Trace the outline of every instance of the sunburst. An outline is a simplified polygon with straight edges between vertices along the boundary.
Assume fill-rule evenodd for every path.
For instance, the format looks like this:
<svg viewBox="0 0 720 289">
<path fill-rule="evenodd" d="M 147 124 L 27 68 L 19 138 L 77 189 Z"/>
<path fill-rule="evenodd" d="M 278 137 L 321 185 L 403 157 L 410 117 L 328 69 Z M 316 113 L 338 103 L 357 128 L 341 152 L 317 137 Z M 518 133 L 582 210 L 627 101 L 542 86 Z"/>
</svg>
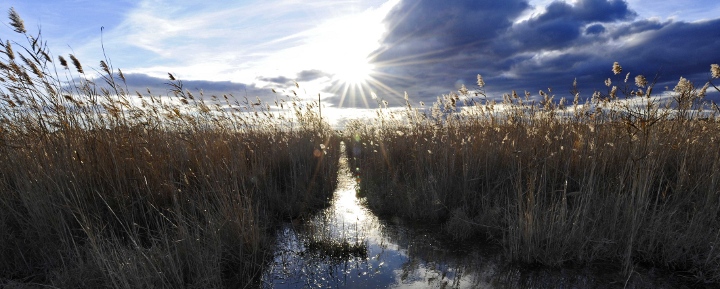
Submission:
<svg viewBox="0 0 720 289">
<path fill-rule="evenodd" d="M 337 65 L 333 72 L 333 79 L 347 85 L 365 85 L 374 72 L 375 66 L 369 61 L 371 61 L 368 57 L 364 57 L 360 54 L 353 57 L 349 57 Z"/>
</svg>

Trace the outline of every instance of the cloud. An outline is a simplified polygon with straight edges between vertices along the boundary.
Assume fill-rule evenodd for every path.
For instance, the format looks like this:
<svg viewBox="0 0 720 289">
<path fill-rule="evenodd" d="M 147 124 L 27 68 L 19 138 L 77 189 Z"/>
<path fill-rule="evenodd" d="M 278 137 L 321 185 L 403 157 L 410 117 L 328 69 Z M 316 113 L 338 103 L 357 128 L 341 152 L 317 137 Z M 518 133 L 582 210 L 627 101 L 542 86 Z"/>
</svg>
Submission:
<svg viewBox="0 0 720 289">
<path fill-rule="evenodd" d="M 599 35 L 600 34 L 604 33 L 606 30 L 606 28 L 601 24 L 595 24 L 588 26 L 585 30 L 585 34 Z"/>
<path fill-rule="evenodd" d="M 614 61 L 620 62 L 628 73 L 646 75 L 650 78 L 660 72 L 661 85 L 674 85 L 681 75 L 701 86 L 707 81 L 710 64 L 720 61 L 716 55 L 720 48 L 720 19 L 692 22 L 652 19 L 641 19 L 625 0 L 599 0 L 553 1 L 538 12 L 520 21 L 532 8 L 527 1 L 514 0 L 510 1 L 476 0 L 456 1 L 451 5 L 443 1 L 418 1 L 402 0 L 384 21 L 390 30 L 376 59 L 379 70 L 393 77 L 387 79 L 401 91 L 406 90 L 415 100 L 431 101 L 438 95 L 456 89 L 460 83 L 472 88 L 477 74 L 483 74 L 489 92 L 496 98 L 512 90 L 527 91 L 537 95 L 538 90 L 550 88 L 560 96 L 568 97 L 573 80 L 577 79 L 584 97 L 589 97 L 594 90 L 605 90 L 603 80 L 612 77 L 616 83 L 623 81 L 609 71 Z"/>
<path fill-rule="evenodd" d="M 298 72 L 297 81 L 308 82 L 316 80 L 324 77 L 328 77 L 332 76 L 328 73 L 324 72 L 320 70 L 304 70 L 299 73 Z"/>
<path fill-rule="evenodd" d="M 283 76 L 277 76 L 275 77 L 258 77 L 257 79 L 261 81 L 268 82 L 272 84 L 281 85 L 289 85 L 293 80 L 287 77 Z"/>
<path fill-rule="evenodd" d="M 629 9 L 627 3 L 622 0 L 580 0 L 572 5 L 566 2 L 556 1 L 547 6 L 545 13 L 534 19 L 528 22 L 544 22 L 559 19 L 564 19 L 582 23 L 595 22 L 608 22 L 633 19 L 638 14 Z"/>
<path fill-rule="evenodd" d="M 615 39 L 627 35 L 632 35 L 648 31 L 658 30 L 673 22 L 670 21 L 662 23 L 656 19 L 644 19 L 632 22 L 624 23 L 616 29 L 613 33 L 612 37 Z"/>
<path fill-rule="evenodd" d="M 226 81 L 186 80 L 181 80 L 183 88 L 197 95 L 201 90 L 206 97 L 228 95 L 233 95 L 237 97 L 241 97 L 245 96 L 253 98 L 257 97 L 264 98 L 272 94 L 269 89 L 257 87 L 255 85 L 251 85 Z M 148 75 L 135 73 L 132 73 L 123 75 L 125 76 L 129 92 L 134 93 L 136 91 L 146 95 L 148 88 L 155 96 L 171 95 L 171 88 L 169 79 L 153 77 Z"/>
<path fill-rule="evenodd" d="M 425 60 L 429 57 L 438 59 L 453 54 L 461 47 L 480 47 L 495 38 L 512 25 L 512 21 L 520 12 L 529 7 L 526 1 L 515 0 L 499 1 L 482 1 L 468 0 L 454 1 L 451 5 L 444 1 L 425 0 L 411 1 L 405 0 L 396 5 L 385 19 L 389 31 L 384 40 L 384 48 L 377 58 L 379 62 L 387 61 L 391 62 L 412 63 Z"/>
<path fill-rule="evenodd" d="M 269 83 L 271 86 L 282 87 L 290 87 L 295 85 L 295 82 L 309 82 L 326 77 L 333 76 L 326 72 L 316 69 L 312 69 L 310 70 L 304 70 L 297 73 L 296 77 L 292 78 L 285 76 L 279 75 L 281 76 L 267 77 L 261 76 L 256 78 L 256 80 Z"/>
<path fill-rule="evenodd" d="M 631 19 L 635 17 L 636 13 L 630 10 L 625 2 L 616 0 L 611 1 L 601 0 L 581 0 L 572 5 L 565 2 L 553 2 L 546 8 L 544 13 L 517 24 L 510 28 L 500 41 L 495 41 L 496 49 L 516 53 L 522 51 L 533 51 L 555 49 L 561 49 L 571 45 L 582 36 L 582 32 L 585 25 L 591 23 L 605 23 Z M 512 46 L 508 49 L 508 44 Z"/>
</svg>

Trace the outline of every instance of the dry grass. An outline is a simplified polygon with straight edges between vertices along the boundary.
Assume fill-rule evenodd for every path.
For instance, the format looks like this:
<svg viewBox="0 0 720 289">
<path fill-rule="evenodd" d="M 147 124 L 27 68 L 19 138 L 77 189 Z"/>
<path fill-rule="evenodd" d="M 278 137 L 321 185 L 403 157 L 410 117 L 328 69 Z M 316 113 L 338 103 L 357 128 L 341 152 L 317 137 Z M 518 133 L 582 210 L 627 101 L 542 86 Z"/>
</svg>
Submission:
<svg viewBox="0 0 720 289">
<path fill-rule="evenodd" d="M 550 265 L 587 264 L 598 261 L 617 262 L 628 275 L 639 264 L 669 268 L 702 282 L 720 282 L 720 252 L 716 250 L 720 237 L 720 186 L 720 128 L 717 106 L 702 102 L 708 85 L 699 89 L 683 78 L 665 101 L 655 98 L 644 77 L 636 77 L 637 88 L 618 80 L 624 87 L 613 87 L 609 79 L 607 93 L 596 93 L 583 104 L 578 93 L 574 101 L 554 100 L 550 92 L 540 92 L 539 96 L 507 94 L 501 104 L 484 100 L 483 86 L 473 93 L 463 87 L 459 93 L 442 96 L 431 108 L 407 106 L 404 112 L 392 113 L 380 108 L 375 124 L 353 123 L 346 130 L 349 155 L 354 156 L 354 166 L 361 180 L 359 193 L 375 211 L 408 219 L 436 222 L 449 234 L 459 239 L 484 236 L 501 245 L 512 260 Z M 479 76 L 479 85 L 485 84 Z"/>
<path fill-rule="evenodd" d="M 337 184 L 339 140 L 317 114 L 317 103 L 307 103 L 292 97 L 279 97 L 276 105 L 285 108 L 278 112 L 269 104 L 253 101 L 236 101 L 234 96 L 204 97 L 184 89 L 181 81 L 169 74 L 170 97 L 127 92 L 124 75 L 106 59 L 100 63 L 99 77 L 92 79 L 75 56 L 70 55 L 71 65 L 61 56 L 57 67 L 40 34 L 31 35 L 26 32 L 17 13 L 10 10 L 11 24 L 27 44 L 2 41 L 0 65 L 0 258 L 0 284 L 38 284 L 65 288 L 238 287 L 250 285 L 258 280 L 272 243 L 273 227 L 280 219 L 294 217 L 326 205 Z"/>
</svg>

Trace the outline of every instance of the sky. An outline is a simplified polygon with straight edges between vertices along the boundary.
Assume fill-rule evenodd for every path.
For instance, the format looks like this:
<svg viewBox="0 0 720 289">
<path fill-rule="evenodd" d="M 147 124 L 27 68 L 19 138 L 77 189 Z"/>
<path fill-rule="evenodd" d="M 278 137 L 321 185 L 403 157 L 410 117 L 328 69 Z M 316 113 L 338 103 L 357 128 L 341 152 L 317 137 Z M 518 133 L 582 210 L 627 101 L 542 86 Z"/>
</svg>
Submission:
<svg viewBox="0 0 720 289">
<path fill-rule="evenodd" d="M 610 78 L 616 83 L 622 83 L 626 73 L 646 75 L 650 80 L 659 75 L 658 85 L 673 87 L 682 76 L 701 86 L 708 80 L 710 64 L 720 63 L 720 4 L 715 0 L 575 0 L 559 1 L 537 0 L 294 0 L 193 1 L 185 0 L 96 1 L 92 0 L 0 0 L 0 9 L 15 8 L 32 34 L 40 29 L 54 56 L 75 54 L 86 67 L 96 67 L 106 55 L 113 67 L 123 69 L 131 89 L 145 91 L 148 87 L 156 94 L 167 94 L 166 79 L 169 72 L 184 81 L 185 87 L 194 91 L 202 89 L 205 94 L 227 94 L 274 99 L 271 89 L 290 90 L 299 82 L 301 95 L 316 98 L 319 93 L 325 106 L 348 111 L 377 107 L 378 99 L 388 100 L 391 105 L 403 105 L 405 91 L 413 102 L 431 102 L 439 95 L 455 91 L 462 85 L 475 89 L 477 73 L 483 75 L 489 98 L 501 99 L 503 93 L 528 91 L 534 95 L 549 88 L 559 97 L 569 97 L 573 80 L 577 79 L 582 97 L 590 97 L 595 90 L 605 91 L 604 80 Z M 0 32 L 0 40 L 12 39 L 14 33 L 5 20 Z M 624 75 L 613 75 L 611 68 L 615 60 L 623 66 Z"/>
</svg>

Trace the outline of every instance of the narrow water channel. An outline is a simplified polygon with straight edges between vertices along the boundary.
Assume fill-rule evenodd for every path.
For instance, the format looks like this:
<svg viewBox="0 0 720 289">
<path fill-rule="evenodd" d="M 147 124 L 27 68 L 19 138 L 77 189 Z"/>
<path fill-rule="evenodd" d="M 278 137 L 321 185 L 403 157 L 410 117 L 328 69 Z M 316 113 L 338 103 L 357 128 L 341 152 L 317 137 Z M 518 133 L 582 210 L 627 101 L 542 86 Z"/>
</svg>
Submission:
<svg viewBox="0 0 720 289">
<path fill-rule="evenodd" d="M 308 219 L 289 222 L 280 227 L 277 232 L 277 243 L 273 259 L 262 276 L 262 287 L 267 288 L 676 288 L 660 273 L 648 270 L 632 275 L 628 279 L 620 278 L 615 273 L 594 269 L 529 268 L 510 264 L 502 258 L 501 249 L 479 244 L 460 245 L 444 239 L 440 233 L 416 228 L 411 229 L 397 222 L 380 219 L 364 206 L 361 199 L 356 198 L 356 183 L 348 167 L 347 158 L 342 158 L 338 186 L 331 206 Z"/>
</svg>

